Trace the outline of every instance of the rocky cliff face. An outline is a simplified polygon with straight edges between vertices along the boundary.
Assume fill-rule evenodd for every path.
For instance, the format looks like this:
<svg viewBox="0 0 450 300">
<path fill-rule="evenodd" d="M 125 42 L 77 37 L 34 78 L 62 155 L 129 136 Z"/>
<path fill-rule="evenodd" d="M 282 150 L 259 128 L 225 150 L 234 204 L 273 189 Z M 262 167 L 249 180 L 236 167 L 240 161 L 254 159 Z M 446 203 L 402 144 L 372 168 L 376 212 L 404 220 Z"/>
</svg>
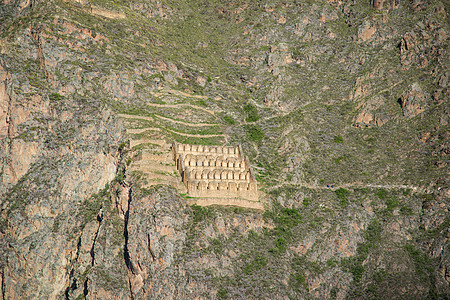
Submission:
<svg viewBox="0 0 450 300">
<path fill-rule="evenodd" d="M 372 298 L 445 299 L 450 292 L 449 249 L 448 126 L 448 4 L 438 1 L 310 2 L 288 1 L 255 2 L 249 1 L 29 1 L 17 0 L 0 3 L 0 287 L 2 299 L 240 299 L 368 299 Z M 154 139 L 205 144 L 241 144 L 249 156 L 267 207 L 264 213 L 236 208 L 187 206 L 183 195 L 163 183 L 150 188 L 147 177 L 131 168 Z M 129 143 L 129 139 L 144 141 L 141 145 Z"/>
</svg>

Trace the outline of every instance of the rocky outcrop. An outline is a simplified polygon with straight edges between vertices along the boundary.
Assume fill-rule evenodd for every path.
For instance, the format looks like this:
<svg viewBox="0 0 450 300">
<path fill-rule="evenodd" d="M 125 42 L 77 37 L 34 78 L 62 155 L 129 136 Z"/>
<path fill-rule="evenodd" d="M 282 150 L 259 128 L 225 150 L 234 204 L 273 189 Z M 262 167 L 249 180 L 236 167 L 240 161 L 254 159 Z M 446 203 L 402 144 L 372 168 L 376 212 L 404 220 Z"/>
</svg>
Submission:
<svg viewBox="0 0 450 300">
<path fill-rule="evenodd" d="M 96 193 L 114 178 L 117 168 L 117 144 L 121 136 L 121 131 L 113 119 L 104 113 L 105 120 L 92 127 L 90 132 L 80 132 L 77 142 L 69 146 L 63 146 L 56 149 L 48 149 L 49 145 L 41 145 L 41 153 L 34 153 L 35 161 L 7 194 L 2 206 L 1 239 L 6 240 L 9 246 L 5 250 L 2 263 L 4 294 L 6 298 L 29 297 L 55 299 L 64 292 L 70 277 L 67 268 L 76 256 L 82 255 L 77 247 L 79 239 L 91 243 L 92 237 L 89 233 L 89 225 L 87 232 L 79 231 L 78 226 L 84 227 L 76 217 L 83 209 L 79 206 L 89 195 Z M 27 156 L 10 159 L 23 164 Z M 108 128 L 113 135 L 97 135 Z M 79 147 L 88 147 L 81 152 Z M 22 282 L 27 283 L 18 285 L 14 282 Z M 21 153 L 16 151 L 13 155 Z"/>
<path fill-rule="evenodd" d="M 22 134 L 20 127 L 32 118 L 32 112 L 41 112 L 48 115 L 49 110 L 47 101 L 38 95 L 34 95 L 25 103 L 19 100 L 12 90 L 11 77 L 2 61 L 0 61 L 0 154 L 1 170 L 0 175 L 2 184 L 0 188 L 0 194 L 4 193 L 6 188 L 12 184 L 15 184 L 28 170 L 31 164 L 35 162 L 37 156 L 41 149 L 41 143 L 30 138 L 26 135 Z"/>
<path fill-rule="evenodd" d="M 362 24 L 358 29 L 358 37 L 359 41 L 365 42 L 371 40 L 377 29 L 376 29 L 375 25 L 371 24 L 372 23 L 368 20 L 365 20 Z"/>
<path fill-rule="evenodd" d="M 380 127 L 389 120 L 389 116 L 382 110 L 383 104 L 385 103 L 385 99 L 380 96 L 375 96 L 366 101 L 365 101 L 358 113 L 354 119 L 355 126 L 375 126 Z"/>
<path fill-rule="evenodd" d="M 83 289 L 83 284 L 89 285 L 89 281 L 73 281 L 73 276 L 79 269 L 70 266 L 93 261 L 90 251 L 97 236 L 101 236 L 102 225 L 96 220 L 91 224 L 79 216 L 88 215 L 89 208 L 81 205 L 91 195 L 97 193 L 116 177 L 119 156 L 118 151 L 119 145 L 123 140 L 121 123 L 104 104 L 95 99 L 81 99 L 71 94 L 63 95 L 51 89 L 61 83 L 53 77 L 55 63 L 54 56 L 63 54 L 44 41 L 40 32 L 28 29 L 19 37 L 23 51 L 19 54 L 9 51 L 10 40 L 2 46 L 2 59 L 0 63 L 0 198 L 1 220 L 0 224 L 2 293 L 4 299 L 34 298 L 54 299 L 63 297 L 69 284 Z M 63 84 L 67 90 L 75 89 L 77 79 Z M 34 70 L 28 73 L 18 61 L 33 61 L 27 66 Z"/>
<path fill-rule="evenodd" d="M 280 73 L 280 71 L 279 67 L 282 67 L 294 62 L 294 61 L 288 48 L 286 44 L 285 43 L 281 43 L 280 45 L 274 46 L 271 47 L 266 59 L 269 70 L 272 74 L 276 76 Z"/>
<path fill-rule="evenodd" d="M 185 241 L 188 209 L 184 201 L 170 189 L 155 189 L 147 196 L 131 194 L 128 213 L 126 221 L 128 242 L 125 251 L 128 251 L 128 261 L 127 265 L 131 291 L 134 299 L 183 298 L 183 287 L 186 283 L 186 279 L 182 279 L 183 270 L 178 268 L 177 256 L 181 253 Z"/>
<path fill-rule="evenodd" d="M 413 83 L 410 87 L 401 97 L 399 102 L 402 108 L 403 114 L 406 118 L 410 118 L 414 117 L 423 112 L 426 108 L 430 97 L 425 93 L 423 91 L 418 83 Z"/>
</svg>

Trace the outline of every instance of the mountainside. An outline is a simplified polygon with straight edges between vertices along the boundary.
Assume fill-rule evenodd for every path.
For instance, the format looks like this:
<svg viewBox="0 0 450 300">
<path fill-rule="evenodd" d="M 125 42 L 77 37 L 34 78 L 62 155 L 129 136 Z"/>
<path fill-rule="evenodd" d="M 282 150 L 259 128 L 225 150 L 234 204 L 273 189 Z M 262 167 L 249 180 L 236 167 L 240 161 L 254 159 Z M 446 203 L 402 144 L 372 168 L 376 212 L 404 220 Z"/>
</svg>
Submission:
<svg viewBox="0 0 450 300">
<path fill-rule="evenodd" d="M 118 0 L 7 0 L 0 3 L 0 299 L 448 299 L 450 294 L 449 141 L 449 2 L 429 0 L 320 1 Z M 187 144 L 241 146 L 252 164 L 265 212 L 235 207 L 187 205 L 187 197 L 165 147 L 174 141 Z"/>
</svg>

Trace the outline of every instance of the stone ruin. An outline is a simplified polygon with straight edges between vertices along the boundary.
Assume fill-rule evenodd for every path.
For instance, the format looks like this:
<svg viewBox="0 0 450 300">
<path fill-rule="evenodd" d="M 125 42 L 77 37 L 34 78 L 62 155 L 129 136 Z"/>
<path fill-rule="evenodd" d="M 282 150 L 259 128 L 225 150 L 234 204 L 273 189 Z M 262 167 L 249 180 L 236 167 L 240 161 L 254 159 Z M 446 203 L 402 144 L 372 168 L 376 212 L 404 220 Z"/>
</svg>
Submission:
<svg viewBox="0 0 450 300">
<path fill-rule="evenodd" d="M 176 164 L 176 166 L 187 189 L 188 196 L 209 199 L 210 204 L 235 205 L 259 209 L 263 206 L 256 205 L 252 202 L 258 202 L 258 198 L 257 183 L 251 170 L 248 158 L 244 156 L 241 146 L 232 147 L 193 145 L 173 143 L 172 148 L 173 158 Z M 210 199 L 215 199 L 212 203 Z"/>
</svg>

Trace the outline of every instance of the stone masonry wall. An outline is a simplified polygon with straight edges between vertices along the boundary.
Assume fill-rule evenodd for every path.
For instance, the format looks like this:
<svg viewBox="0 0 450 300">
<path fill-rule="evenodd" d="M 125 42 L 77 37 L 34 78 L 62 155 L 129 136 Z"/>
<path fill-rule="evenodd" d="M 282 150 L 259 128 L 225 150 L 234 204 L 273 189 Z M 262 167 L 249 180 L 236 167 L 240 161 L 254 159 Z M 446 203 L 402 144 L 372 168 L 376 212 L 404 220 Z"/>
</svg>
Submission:
<svg viewBox="0 0 450 300">
<path fill-rule="evenodd" d="M 228 147 L 214 146 L 192 145 L 173 143 L 172 147 L 173 157 L 177 168 L 188 191 L 188 195 L 192 197 L 213 198 L 223 198 L 225 199 L 236 198 L 254 201 L 258 201 L 257 183 L 252 173 L 248 159 L 243 154 L 242 147 Z"/>
</svg>

